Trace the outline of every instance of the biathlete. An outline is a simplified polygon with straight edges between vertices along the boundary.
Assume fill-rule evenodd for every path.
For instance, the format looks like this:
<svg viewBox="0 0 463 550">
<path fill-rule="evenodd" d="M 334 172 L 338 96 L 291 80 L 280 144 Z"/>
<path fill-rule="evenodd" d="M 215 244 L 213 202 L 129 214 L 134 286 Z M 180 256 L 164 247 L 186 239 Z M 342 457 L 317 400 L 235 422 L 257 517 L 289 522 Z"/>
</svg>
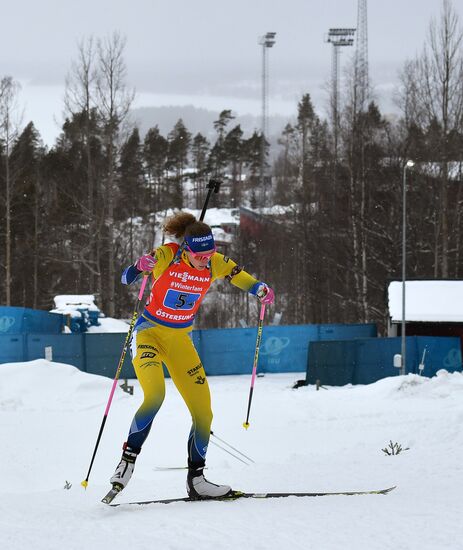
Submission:
<svg viewBox="0 0 463 550">
<path fill-rule="evenodd" d="M 165 384 L 162 362 L 166 366 L 192 417 L 192 425 L 188 440 L 188 459 L 187 492 L 191 499 L 222 497 L 232 491 L 228 485 L 219 485 L 209 482 L 203 475 L 212 421 L 211 398 L 205 371 L 190 336 L 195 315 L 212 282 L 217 279 L 226 278 L 235 286 L 256 296 L 261 303 L 270 304 L 274 302 L 274 292 L 268 285 L 257 280 L 231 260 L 220 253 L 216 249 L 211 228 L 188 213 L 181 212 L 167 220 L 164 226 L 165 232 L 185 241 L 182 246 L 172 243 L 158 247 L 152 254 L 145 254 L 123 271 L 122 284 L 133 284 L 143 273 L 150 272 L 152 279 L 152 288 L 144 310 L 135 325 L 130 345 L 134 369 L 144 393 L 144 401 L 134 416 L 120 462 L 110 480 L 114 489 L 121 490 L 127 485 L 133 473 L 135 462 L 149 433 L 154 418 L 161 407 L 165 394 Z"/>
</svg>

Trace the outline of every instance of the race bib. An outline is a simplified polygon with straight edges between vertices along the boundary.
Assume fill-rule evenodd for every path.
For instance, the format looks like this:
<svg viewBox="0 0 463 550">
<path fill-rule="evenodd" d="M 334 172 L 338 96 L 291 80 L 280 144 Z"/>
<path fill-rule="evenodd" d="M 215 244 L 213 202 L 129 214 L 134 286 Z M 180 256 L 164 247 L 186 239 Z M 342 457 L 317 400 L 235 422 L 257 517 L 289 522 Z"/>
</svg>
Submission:
<svg viewBox="0 0 463 550">
<path fill-rule="evenodd" d="M 190 310 L 194 308 L 196 302 L 202 295 L 198 293 L 192 293 L 179 291 L 174 289 L 168 289 L 164 298 L 163 305 L 169 309 L 178 310 Z"/>
</svg>

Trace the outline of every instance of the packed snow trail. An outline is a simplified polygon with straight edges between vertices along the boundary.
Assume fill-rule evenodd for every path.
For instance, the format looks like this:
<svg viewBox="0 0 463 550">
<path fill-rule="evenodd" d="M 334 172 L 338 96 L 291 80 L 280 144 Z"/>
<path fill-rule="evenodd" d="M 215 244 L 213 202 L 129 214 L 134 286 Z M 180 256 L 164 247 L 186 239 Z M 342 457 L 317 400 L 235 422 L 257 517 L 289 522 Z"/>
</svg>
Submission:
<svg viewBox="0 0 463 550">
<path fill-rule="evenodd" d="M 291 388 L 299 374 L 272 374 L 258 379 L 259 389 L 254 398 L 252 430 L 242 430 L 242 417 L 249 391 L 249 376 L 210 377 L 215 433 L 255 460 L 255 464 L 246 466 L 214 446 L 210 446 L 207 465 L 210 478 L 248 492 L 334 492 L 345 489 L 359 491 L 398 485 L 387 497 L 362 497 L 338 496 L 327 498 L 250 499 L 228 502 L 181 503 L 171 506 L 106 506 L 99 501 L 110 488 L 109 480 L 119 459 L 128 424 L 142 398 L 137 381 L 133 396 L 117 390 L 87 491 L 81 487 L 112 381 L 102 377 L 83 373 L 70 366 L 39 360 L 31 362 L 0 365 L 0 428 L 4 445 L 0 458 L 2 477 L 2 497 L 0 501 L 0 541 L 2 550 L 125 549 L 129 547 L 177 549 L 258 549 L 275 550 L 283 548 L 337 550 L 344 548 L 359 550 L 415 549 L 463 550 L 463 527 L 460 519 L 463 435 L 463 374 L 440 372 L 433 380 L 411 375 L 386 379 L 368 386 L 349 386 L 318 391 L 313 387 Z M 136 466 L 132 480 L 123 493 L 124 502 L 185 497 L 185 470 L 159 470 L 155 468 L 186 464 L 186 443 L 191 421 L 182 400 L 168 378 L 166 400 Z M 410 449 L 389 457 L 382 450 L 391 441 Z"/>
</svg>

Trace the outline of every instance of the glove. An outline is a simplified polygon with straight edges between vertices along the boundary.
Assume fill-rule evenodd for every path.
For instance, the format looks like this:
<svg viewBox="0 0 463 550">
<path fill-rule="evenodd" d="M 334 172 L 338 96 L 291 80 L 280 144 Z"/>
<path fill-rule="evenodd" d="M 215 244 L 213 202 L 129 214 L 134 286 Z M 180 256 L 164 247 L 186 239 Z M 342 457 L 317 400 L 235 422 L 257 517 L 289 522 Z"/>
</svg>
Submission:
<svg viewBox="0 0 463 550">
<path fill-rule="evenodd" d="M 274 292 L 267 284 L 263 283 L 261 283 L 257 290 L 256 295 L 261 303 L 262 304 L 268 305 L 273 304 L 275 297 Z"/>
<path fill-rule="evenodd" d="M 154 257 L 150 254 L 146 254 L 142 256 L 135 262 L 135 266 L 139 271 L 146 272 L 151 272 L 154 267 L 156 263 L 156 258 Z"/>
</svg>

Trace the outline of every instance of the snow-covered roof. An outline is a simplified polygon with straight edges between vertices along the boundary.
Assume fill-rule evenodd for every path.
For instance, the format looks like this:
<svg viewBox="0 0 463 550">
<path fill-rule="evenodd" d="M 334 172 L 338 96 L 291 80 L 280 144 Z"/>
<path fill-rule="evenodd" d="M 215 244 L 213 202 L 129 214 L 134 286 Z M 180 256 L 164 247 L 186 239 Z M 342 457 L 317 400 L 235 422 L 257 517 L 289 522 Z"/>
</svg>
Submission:
<svg viewBox="0 0 463 550">
<path fill-rule="evenodd" d="M 79 307 L 85 308 L 91 311 L 99 311 L 99 308 L 94 304 L 95 299 L 95 295 L 58 295 L 54 297 L 54 302 L 57 309 L 62 310 L 75 309 Z"/>
<path fill-rule="evenodd" d="M 446 280 L 420 280 L 418 281 L 406 281 L 405 286 L 406 301 L 405 306 L 405 320 L 420 322 L 463 322 L 463 280 L 450 281 Z M 400 322 L 402 318 L 402 282 L 394 281 L 389 284 L 388 291 L 388 302 L 389 314 L 392 322 Z"/>
</svg>

